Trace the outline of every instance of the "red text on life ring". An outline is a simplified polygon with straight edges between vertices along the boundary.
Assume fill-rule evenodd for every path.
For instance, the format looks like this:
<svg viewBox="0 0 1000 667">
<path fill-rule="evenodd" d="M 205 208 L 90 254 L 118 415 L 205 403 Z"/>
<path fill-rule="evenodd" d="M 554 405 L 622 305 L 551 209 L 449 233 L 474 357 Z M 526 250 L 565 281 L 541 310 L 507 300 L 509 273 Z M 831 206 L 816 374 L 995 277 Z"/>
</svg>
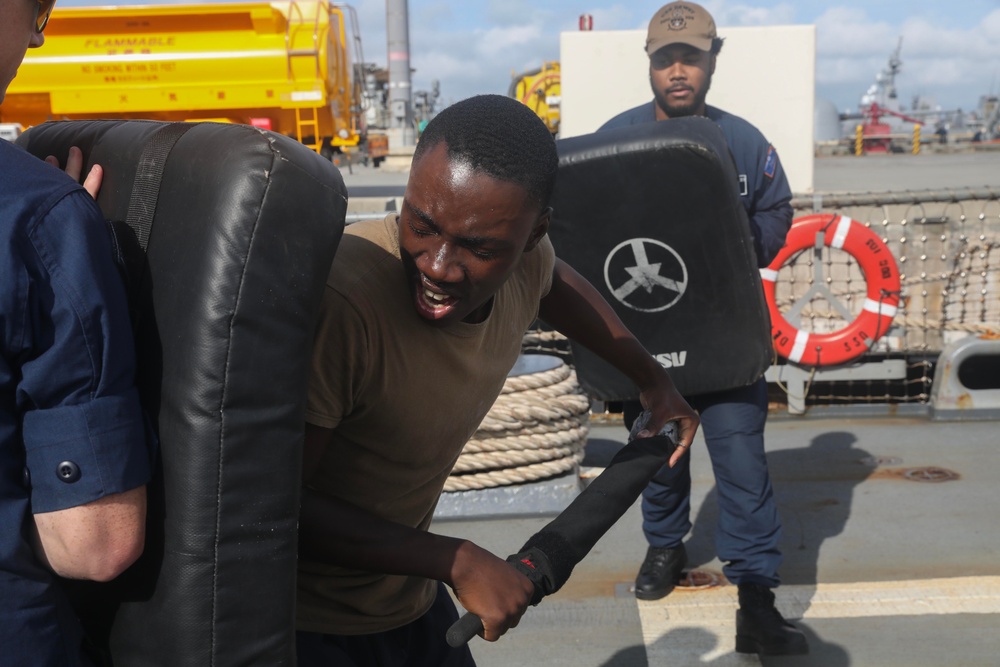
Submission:
<svg viewBox="0 0 1000 667">
<path fill-rule="evenodd" d="M 768 267 L 760 270 L 765 296 L 771 317 L 773 345 L 778 354 L 792 362 L 809 366 L 837 365 L 857 358 L 870 349 L 874 342 L 888 331 L 898 306 L 900 294 L 900 274 L 894 257 L 879 237 L 866 226 L 848 217 L 834 214 L 815 214 L 796 219 L 790 229 L 784 246 Z M 804 250 L 815 248 L 819 244 L 848 252 L 857 262 L 866 280 L 866 299 L 860 314 L 844 328 L 828 333 L 811 333 L 797 329 L 787 321 L 776 305 L 775 284 L 780 270 L 789 259 Z"/>
</svg>

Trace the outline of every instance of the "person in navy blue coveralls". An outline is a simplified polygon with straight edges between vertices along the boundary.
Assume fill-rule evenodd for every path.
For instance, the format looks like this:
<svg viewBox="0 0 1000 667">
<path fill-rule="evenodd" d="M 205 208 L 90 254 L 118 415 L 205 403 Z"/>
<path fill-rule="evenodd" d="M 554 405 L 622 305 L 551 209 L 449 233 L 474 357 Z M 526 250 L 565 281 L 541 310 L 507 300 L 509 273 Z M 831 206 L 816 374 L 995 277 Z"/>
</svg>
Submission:
<svg viewBox="0 0 1000 667">
<path fill-rule="evenodd" d="M 772 589 L 778 586 L 780 522 L 765 457 L 763 433 L 767 414 L 766 380 L 762 377 L 748 386 L 711 394 L 685 397 L 700 414 L 704 435 L 715 475 L 720 517 L 716 532 L 716 550 L 728 579 L 739 586 L 740 608 L 737 614 L 737 651 L 767 654 L 795 654 L 809 652 L 804 635 L 775 610 Z M 714 20 L 705 9 L 691 2 L 673 2 L 659 9 L 650 22 L 646 47 L 650 62 L 649 74 L 654 100 L 616 115 L 598 131 L 692 115 L 707 116 L 721 127 L 737 167 L 741 199 L 748 215 L 759 267 L 767 266 L 783 245 L 793 217 L 790 188 L 775 149 L 751 123 L 705 102 L 722 42 L 717 36 Z M 690 458 L 682 457 L 674 468 L 664 467 L 642 494 L 643 529 L 650 547 L 636 579 L 636 597 L 647 600 L 661 598 L 671 591 L 688 561 L 682 540 L 690 529 Z M 636 401 L 624 405 L 626 423 L 629 427 L 642 408 Z"/>
<path fill-rule="evenodd" d="M 91 664 L 84 653 L 81 627 L 62 590 L 61 577 L 105 581 L 117 576 L 140 555 L 144 541 L 145 489 L 150 467 L 144 425 L 134 381 L 134 352 L 124 287 L 117 272 L 103 218 L 92 197 L 101 183 L 100 169 L 90 172 L 84 189 L 76 182 L 83 164 L 79 149 L 72 149 L 65 172 L 0 139 L 0 663 L 5 667 L 71 667 Z M 53 0 L 0 0 L 0 104 L 28 47 L 39 47 Z"/>
</svg>

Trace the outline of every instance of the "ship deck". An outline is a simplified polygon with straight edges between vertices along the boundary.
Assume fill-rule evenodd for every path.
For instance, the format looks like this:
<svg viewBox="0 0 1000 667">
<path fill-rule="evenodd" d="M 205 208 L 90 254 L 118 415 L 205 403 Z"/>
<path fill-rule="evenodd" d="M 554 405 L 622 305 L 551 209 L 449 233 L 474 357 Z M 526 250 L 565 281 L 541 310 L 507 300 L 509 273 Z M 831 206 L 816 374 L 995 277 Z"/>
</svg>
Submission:
<svg viewBox="0 0 1000 667">
<path fill-rule="evenodd" d="M 692 449 L 692 518 L 695 526 L 686 543 L 697 586 L 679 587 L 659 602 L 637 602 L 631 588 L 646 547 L 636 502 L 577 567 L 565 588 L 528 611 L 518 627 L 494 644 L 474 638 L 471 649 L 480 667 L 519 665 L 633 667 L 652 665 L 787 665 L 877 667 L 997 666 L 1000 660 L 1000 544 L 995 508 L 1000 507 L 1000 463 L 996 421 L 934 422 L 923 412 L 876 405 L 859 414 L 832 406 L 796 417 L 780 409 L 771 414 L 766 433 L 768 457 L 782 520 L 783 584 L 777 591 L 779 608 L 806 632 L 812 653 L 802 658 L 761 658 L 734 653 L 735 587 L 726 583 L 713 547 L 716 506 L 712 473 L 700 434 Z M 818 193 L 869 192 L 987 187 L 1000 188 L 996 153 L 970 153 L 817 158 L 815 188 Z M 538 506 L 538 511 L 497 512 L 493 518 L 463 517 L 436 520 L 431 530 L 471 539 L 501 556 L 511 553 L 555 515 L 551 507 Z M 353 210 L 382 211 L 382 203 L 402 196 L 406 173 L 355 167 L 342 170 L 354 201 Z M 599 423 L 591 429 L 584 464 L 600 469 L 626 440 L 623 426 Z"/>
</svg>

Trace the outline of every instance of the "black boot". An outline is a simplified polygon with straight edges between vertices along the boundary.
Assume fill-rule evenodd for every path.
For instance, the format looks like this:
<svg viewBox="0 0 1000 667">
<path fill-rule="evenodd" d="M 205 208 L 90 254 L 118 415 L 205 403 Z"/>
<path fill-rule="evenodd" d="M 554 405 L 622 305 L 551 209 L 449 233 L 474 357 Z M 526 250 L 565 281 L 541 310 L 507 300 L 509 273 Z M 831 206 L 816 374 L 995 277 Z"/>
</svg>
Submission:
<svg viewBox="0 0 1000 667">
<path fill-rule="evenodd" d="M 654 600 L 662 598 L 670 592 L 678 581 L 687 562 L 686 550 L 682 544 L 675 548 L 665 548 L 649 547 L 635 582 L 635 596 L 641 600 Z"/>
<path fill-rule="evenodd" d="M 738 590 L 740 608 L 736 611 L 736 651 L 740 653 L 755 653 L 761 655 L 801 655 L 810 652 L 803 632 L 783 618 L 774 605 L 775 597 L 771 589 L 763 585 L 752 583 L 739 583 Z"/>
</svg>

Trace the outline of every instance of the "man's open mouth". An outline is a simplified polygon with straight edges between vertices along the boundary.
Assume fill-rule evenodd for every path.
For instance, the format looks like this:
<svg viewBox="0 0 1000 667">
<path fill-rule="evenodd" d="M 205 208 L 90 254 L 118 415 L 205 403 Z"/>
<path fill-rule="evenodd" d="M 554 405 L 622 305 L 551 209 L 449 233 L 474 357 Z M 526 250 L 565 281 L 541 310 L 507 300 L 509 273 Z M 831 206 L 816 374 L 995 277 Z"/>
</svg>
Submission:
<svg viewBox="0 0 1000 667">
<path fill-rule="evenodd" d="M 418 282 L 416 289 L 416 305 L 418 314 L 427 319 L 436 320 L 443 318 L 452 311 L 455 305 L 459 300 L 458 298 L 431 288 L 422 282 Z"/>
</svg>

